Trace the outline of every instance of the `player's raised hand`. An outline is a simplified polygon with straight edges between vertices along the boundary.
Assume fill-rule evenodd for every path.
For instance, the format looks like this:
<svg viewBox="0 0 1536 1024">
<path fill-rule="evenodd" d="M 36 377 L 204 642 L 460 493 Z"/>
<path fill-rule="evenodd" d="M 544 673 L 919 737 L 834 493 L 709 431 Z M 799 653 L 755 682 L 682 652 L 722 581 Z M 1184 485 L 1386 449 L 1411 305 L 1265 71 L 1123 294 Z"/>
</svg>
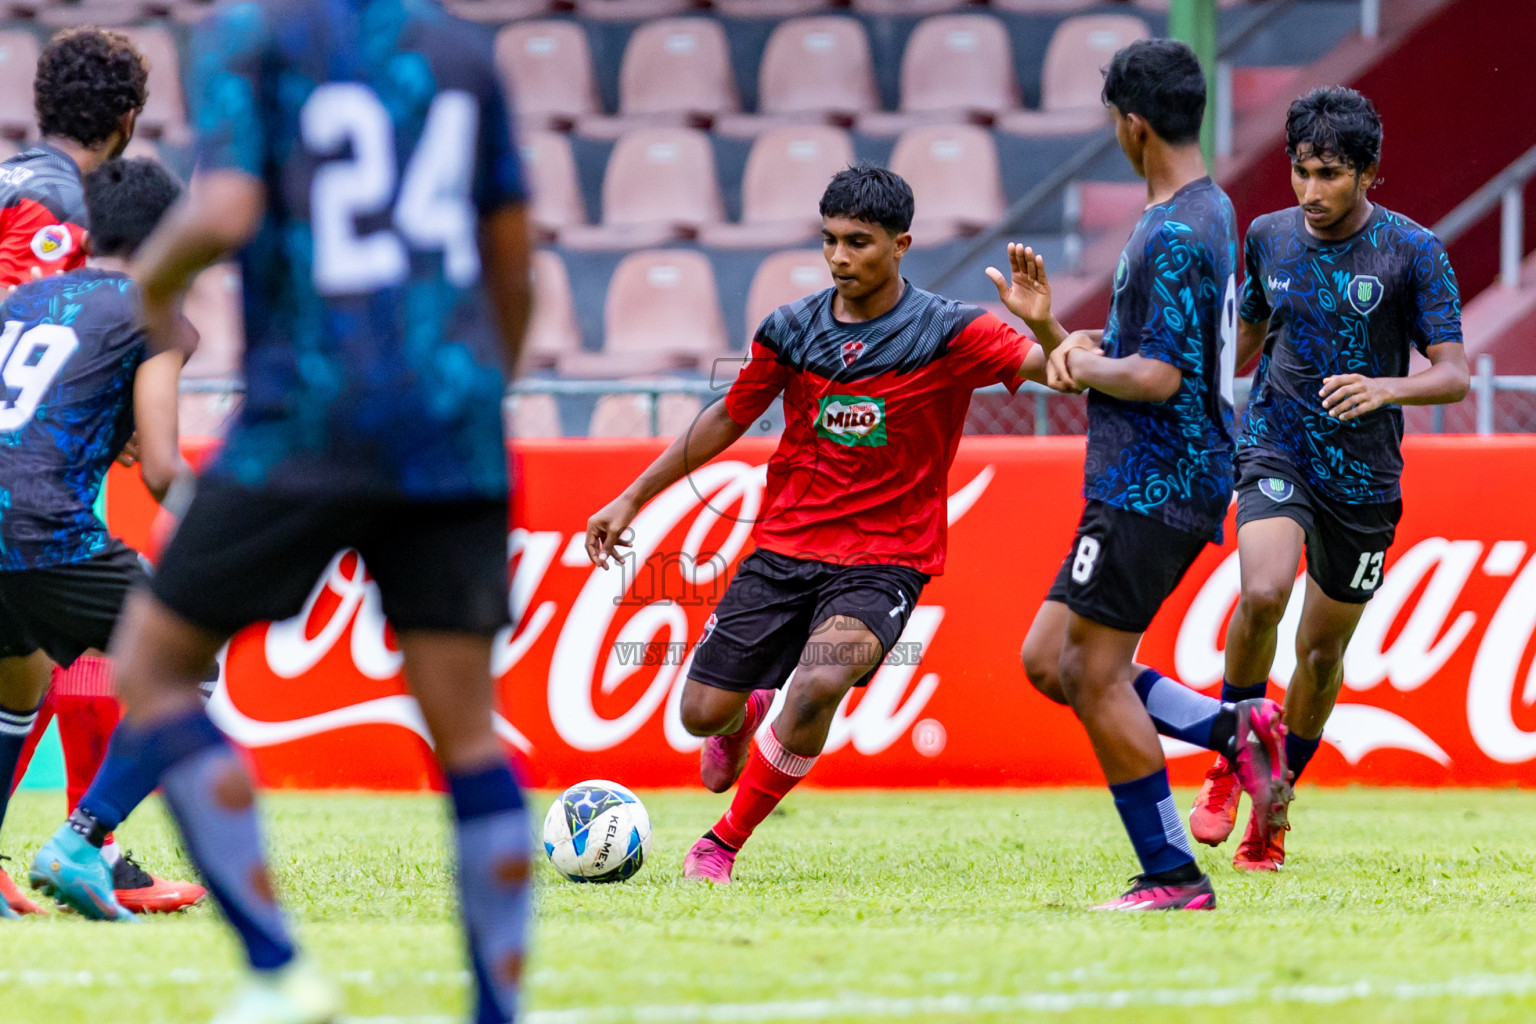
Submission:
<svg viewBox="0 0 1536 1024">
<path fill-rule="evenodd" d="M 1043 256 L 1035 253 L 1032 248 L 1018 243 L 1008 243 L 1009 271 L 1007 275 L 993 267 L 986 268 L 986 273 L 998 290 L 1000 300 L 1014 315 L 1027 322 L 1047 321 L 1051 315 L 1051 290 L 1045 269 Z"/>
<path fill-rule="evenodd" d="M 1330 417 L 1347 422 L 1367 414 L 1393 402 L 1393 395 L 1387 382 L 1358 374 L 1331 375 L 1325 379 L 1319 393 L 1324 408 Z"/>
<path fill-rule="evenodd" d="M 634 502 L 622 494 L 588 520 L 585 545 L 589 558 L 595 565 L 607 570 L 610 558 L 621 562 L 625 554 L 619 548 L 629 548 L 632 542 L 629 525 L 639 510 Z"/>
</svg>

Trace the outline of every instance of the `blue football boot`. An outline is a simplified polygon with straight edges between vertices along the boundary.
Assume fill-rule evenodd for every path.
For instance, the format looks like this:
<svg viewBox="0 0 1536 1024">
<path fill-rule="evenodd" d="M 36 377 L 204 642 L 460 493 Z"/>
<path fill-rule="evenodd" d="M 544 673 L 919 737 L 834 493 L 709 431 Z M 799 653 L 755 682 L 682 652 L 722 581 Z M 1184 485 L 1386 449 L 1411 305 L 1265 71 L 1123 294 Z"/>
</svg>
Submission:
<svg viewBox="0 0 1536 1024">
<path fill-rule="evenodd" d="M 136 916 L 119 904 L 114 893 L 112 873 L 98 849 L 65 824 L 38 850 L 28 874 L 31 885 L 89 918 L 108 921 L 134 921 Z"/>
</svg>

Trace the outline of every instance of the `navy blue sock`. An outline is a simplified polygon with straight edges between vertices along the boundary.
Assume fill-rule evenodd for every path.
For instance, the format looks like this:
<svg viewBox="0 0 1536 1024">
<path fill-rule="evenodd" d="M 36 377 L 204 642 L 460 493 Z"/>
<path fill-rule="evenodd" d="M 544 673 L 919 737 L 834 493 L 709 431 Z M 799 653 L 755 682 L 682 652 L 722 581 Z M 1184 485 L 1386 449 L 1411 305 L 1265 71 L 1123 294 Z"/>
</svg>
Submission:
<svg viewBox="0 0 1536 1024">
<path fill-rule="evenodd" d="M 516 1017 L 531 901 L 530 862 L 532 835 L 523 797 L 508 765 L 503 763 L 475 773 L 446 776 L 456 820 L 461 909 L 477 990 L 476 1024 L 505 1024 Z"/>
<path fill-rule="evenodd" d="M 36 721 L 38 710 L 37 706 L 29 710 L 18 711 L 0 706 L 0 826 L 3 824 L 21 753 Z"/>
<path fill-rule="evenodd" d="M 1179 812 L 1171 795 L 1166 767 L 1143 778 L 1110 786 L 1114 801 L 1145 874 L 1159 875 L 1172 871 L 1194 869 L 1194 855 Z"/>
<path fill-rule="evenodd" d="M 1285 737 L 1285 749 L 1288 770 L 1293 774 L 1293 783 L 1300 778 L 1302 772 L 1320 746 L 1321 737 L 1307 740 L 1288 730 Z"/>
<path fill-rule="evenodd" d="M 1137 694 L 1146 708 L 1160 734 L 1225 754 L 1234 728 L 1218 728 L 1219 724 L 1224 726 L 1223 717 L 1234 718 L 1233 713 L 1220 701 L 1191 689 L 1151 669 L 1146 669 L 1137 676 L 1133 684 Z"/>
<path fill-rule="evenodd" d="M 1267 681 L 1247 687 L 1235 686 L 1223 679 L 1220 700 L 1225 703 L 1237 703 L 1244 700 L 1265 698 L 1267 691 Z"/>
<path fill-rule="evenodd" d="M 158 783 L 158 775 L 142 754 L 143 744 L 125 720 L 114 731 L 101 766 L 76 809 L 102 828 L 103 834 L 113 832 L 151 794 Z"/>
<path fill-rule="evenodd" d="M 118 753 L 143 760 L 142 770 L 156 773 L 166 800 L 181 829 L 189 855 L 245 947 L 250 966 L 260 971 L 280 968 L 292 960 L 296 952 L 286 919 L 277 903 L 267 867 L 252 785 L 237 755 L 201 708 L 145 729 L 129 728 Z"/>
</svg>

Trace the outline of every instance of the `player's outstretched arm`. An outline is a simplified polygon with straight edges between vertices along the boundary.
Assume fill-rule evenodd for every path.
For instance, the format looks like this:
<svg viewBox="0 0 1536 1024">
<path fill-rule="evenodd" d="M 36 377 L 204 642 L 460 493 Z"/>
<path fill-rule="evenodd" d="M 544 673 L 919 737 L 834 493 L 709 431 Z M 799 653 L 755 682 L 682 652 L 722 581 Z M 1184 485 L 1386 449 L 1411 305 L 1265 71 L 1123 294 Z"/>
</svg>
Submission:
<svg viewBox="0 0 1536 1024">
<path fill-rule="evenodd" d="M 1108 357 L 1100 350 L 1084 346 L 1071 349 L 1067 357 L 1069 372 L 1079 386 L 1095 389 L 1106 395 L 1128 401 L 1161 403 L 1168 400 L 1177 392 L 1182 380 L 1182 372 L 1170 363 L 1136 354 L 1115 358 Z"/>
<path fill-rule="evenodd" d="M 179 477 L 191 475 L 191 469 L 182 458 L 179 448 L 178 421 L 179 378 L 184 358 L 180 351 L 165 351 L 142 362 L 135 375 L 133 390 L 134 414 L 138 464 L 143 483 L 158 502 L 164 502 L 172 486 Z"/>
<path fill-rule="evenodd" d="M 165 216 L 156 231 L 139 249 L 130 273 L 142 289 L 145 319 L 152 345 L 157 351 L 175 347 L 181 339 L 176 302 L 198 273 L 249 241 L 258 228 L 265 210 L 265 188 L 260 180 L 237 170 L 217 170 L 196 175 L 186 197 Z"/>
<path fill-rule="evenodd" d="M 486 292 L 497 320 L 508 377 L 516 376 L 531 308 L 530 249 L 525 207 L 519 203 L 502 207 L 482 218 L 480 225 L 480 245 Z"/>
<path fill-rule="evenodd" d="M 629 524 L 648 501 L 695 469 L 703 465 L 724 451 L 745 433 L 746 426 L 736 422 L 726 409 L 726 402 L 721 399 L 704 410 L 687 431 L 677 437 L 657 459 L 621 494 L 589 520 L 586 538 L 586 550 L 593 563 L 606 569 L 610 558 L 622 558 L 618 548 L 629 546 L 628 533 Z"/>
<path fill-rule="evenodd" d="M 1447 342 L 1430 346 L 1425 351 L 1431 367 L 1406 377 L 1372 378 L 1357 374 L 1334 375 L 1325 379 L 1319 393 L 1328 415 L 1342 421 L 1352 420 L 1387 405 L 1432 405 L 1458 402 L 1467 395 L 1470 385 L 1470 376 L 1463 344 L 1456 342 Z"/>
</svg>

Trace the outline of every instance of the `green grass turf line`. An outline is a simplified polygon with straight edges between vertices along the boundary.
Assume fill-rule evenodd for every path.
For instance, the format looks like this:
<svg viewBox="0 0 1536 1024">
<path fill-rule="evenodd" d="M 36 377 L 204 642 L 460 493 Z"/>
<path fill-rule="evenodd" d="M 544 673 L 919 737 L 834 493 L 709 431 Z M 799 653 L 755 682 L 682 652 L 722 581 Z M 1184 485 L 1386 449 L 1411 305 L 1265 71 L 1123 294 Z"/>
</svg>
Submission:
<svg viewBox="0 0 1536 1024">
<path fill-rule="evenodd" d="M 618 886 L 576 886 L 541 869 L 538 932 L 530 966 L 530 1024 L 603 1024 L 624 1021 L 627 1007 L 746 1006 L 749 1020 L 770 1020 L 761 1004 L 788 1006 L 786 1019 L 822 1020 L 1227 1022 L 1526 1021 L 1536 1019 L 1536 918 L 1529 869 L 1536 842 L 1536 794 L 1516 791 L 1304 790 L 1293 810 L 1287 869 L 1279 877 L 1240 875 L 1229 866 L 1236 838 L 1220 850 L 1196 849 L 1217 886 L 1221 909 L 1211 914 L 1101 915 L 1084 908 L 1118 892 L 1136 868 L 1107 794 L 1096 790 L 977 792 L 796 792 L 743 852 L 728 890 L 685 884 L 678 877 L 686 847 L 716 819 L 727 798 L 692 792 L 641 792 L 656 828 L 652 857 L 637 878 Z M 341 981 L 352 1016 L 455 1021 L 464 1004 L 464 976 L 448 878 L 447 811 L 432 796 L 280 795 L 265 800 L 277 878 L 311 954 Z M 132 927 L 96 924 L 62 916 L 0 923 L 0 1024 L 175 1024 L 206 1020 L 239 979 L 237 950 L 210 907 Z M 15 797 L 0 845 L 15 876 L 63 815 L 63 794 L 27 792 Z M 151 802 L 120 832 L 120 840 L 158 875 L 188 875 L 159 802 Z M 920 1000 L 946 996 L 1014 998 L 995 1014 L 973 1001 L 962 1012 L 931 1011 L 899 1017 L 859 1011 L 872 1000 Z M 1363 980 L 1370 990 L 1339 1002 L 1314 999 Z M 1131 1002 L 1121 1010 L 1092 1003 L 1116 992 Z M 1146 1003 L 1149 990 L 1172 994 L 1170 1006 Z M 537 823 L 551 795 L 540 793 L 530 809 Z M 1228 990 L 1252 995 L 1214 1006 Z M 1067 996 L 1053 1009 L 1034 998 Z"/>
</svg>

